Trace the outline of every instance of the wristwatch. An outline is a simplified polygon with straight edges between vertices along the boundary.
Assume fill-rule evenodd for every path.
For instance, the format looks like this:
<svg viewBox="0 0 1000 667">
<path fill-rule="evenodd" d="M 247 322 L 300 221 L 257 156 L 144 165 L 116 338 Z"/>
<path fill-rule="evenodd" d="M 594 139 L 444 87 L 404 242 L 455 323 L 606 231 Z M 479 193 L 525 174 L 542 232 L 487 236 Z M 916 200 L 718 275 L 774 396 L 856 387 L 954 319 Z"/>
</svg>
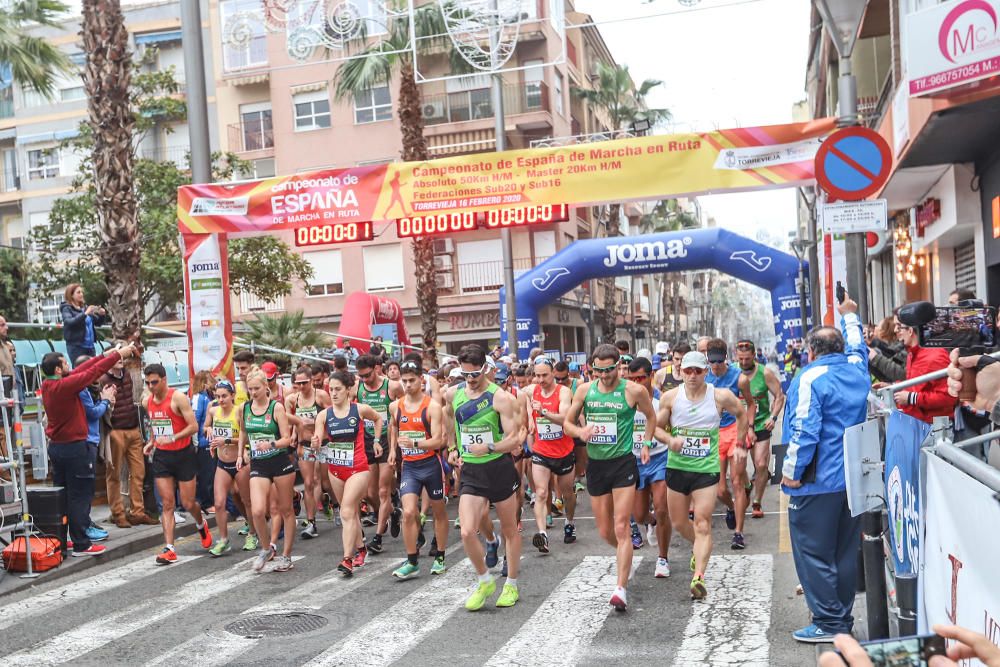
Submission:
<svg viewBox="0 0 1000 667">
<path fill-rule="evenodd" d="M 488 451 L 491 453 L 495 452 L 496 446 L 495 448 L 495 443 L 491 442 L 490 441 L 487 445 Z"/>
<path fill-rule="evenodd" d="M 643 443 L 644 447 L 648 448 L 646 449 L 650 449 L 652 448 L 654 444 L 652 440 L 644 440 Z"/>
</svg>

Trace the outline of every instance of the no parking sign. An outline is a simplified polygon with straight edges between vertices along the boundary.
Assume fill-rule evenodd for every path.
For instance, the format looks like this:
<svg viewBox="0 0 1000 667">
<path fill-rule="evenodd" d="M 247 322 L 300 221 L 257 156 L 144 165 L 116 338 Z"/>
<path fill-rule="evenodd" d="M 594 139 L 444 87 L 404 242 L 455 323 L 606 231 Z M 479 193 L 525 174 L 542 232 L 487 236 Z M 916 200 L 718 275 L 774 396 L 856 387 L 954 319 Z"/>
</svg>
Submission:
<svg viewBox="0 0 1000 667">
<path fill-rule="evenodd" d="M 817 152 L 814 162 L 816 180 L 832 199 L 847 201 L 857 201 L 865 199 L 880 190 L 888 180 L 892 166 L 891 150 L 886 141 L 876 132 L 868 128 L 858 126 L 841 129 L 826 138 Z"/>
</svg>

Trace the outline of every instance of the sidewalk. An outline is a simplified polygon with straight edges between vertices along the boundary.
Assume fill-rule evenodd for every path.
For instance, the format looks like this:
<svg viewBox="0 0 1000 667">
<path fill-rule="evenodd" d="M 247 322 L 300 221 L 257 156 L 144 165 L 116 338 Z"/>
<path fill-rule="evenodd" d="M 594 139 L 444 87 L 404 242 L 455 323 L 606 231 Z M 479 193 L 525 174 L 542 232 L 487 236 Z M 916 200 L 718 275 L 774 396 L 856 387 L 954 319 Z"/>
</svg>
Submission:
<svg viewBox="0 0 1000 667">
<path fill-rule="evenodd" d="M 41 583 L 47 583 L 150 549 L 162 546 L 163 542 L 161 527 L 157 525 L 144 525 L 127 528 L 117 528 L 106 516 L 97 520 L 98 525 L 109 532 L 108 540 L 100 543 L 106 547 L 105 555 L 97 557 L 75 558 L 68 554 L 59 566 L 32 579 L 21 578 L 22 572 L 9 572 L 0 568 L 0 600 L 4 596 L 33 587 Z M 183 538 L 196 534 L 196 527 L 190 515 L 186 515 L 188 520 L 183 524 L 178 524 L 175 529 L 175 540 L 179 542 Z M 213 515 L 207 515 L 209 526 L 214 530 L 216 523 Z"/>
</svg>

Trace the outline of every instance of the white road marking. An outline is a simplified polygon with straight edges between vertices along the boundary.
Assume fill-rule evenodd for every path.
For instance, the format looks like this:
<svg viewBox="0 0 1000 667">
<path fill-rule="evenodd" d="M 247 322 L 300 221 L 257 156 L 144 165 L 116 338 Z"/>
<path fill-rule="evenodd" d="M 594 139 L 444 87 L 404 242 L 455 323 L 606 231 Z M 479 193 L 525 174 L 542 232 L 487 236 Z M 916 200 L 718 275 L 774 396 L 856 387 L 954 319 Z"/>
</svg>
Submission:
<svg viewBox="0 0 1000 667">
<path fill-rule="evenodd" d="M 75 580 L 43 593 L 36 594 L 14 603 L 0 606 L 0 631 L 23 622 L 36 616 L 49 613 L 67 604 L 80 600 L 96 599 L 101 594 L 136 580 L 146 580 L 162 571 L 170 570 L 202 558 L 203 554 L 182 557 L 178 564 L 166 567 L 156 565 L 151 557 L 144 556 L 132 562 L 102 571 L 89 577 Z"/>
<path fill-rule="evenodd" d="M 248 566 L 252 558 L 240 562 L 227 569 L 189 581 L 180 587 L 146 599 L 137 605 L 128 607 L 68 630 L 31 647 L 6 656 L 4 667 L 62 664 L 106 645 L 122 637 L 155 624 L 187 608 L 222 594 L 255 576 Z M 301 556 L 293 556 L 293 561 L 301 559 Z"/>
<path fill-rule="evenodd" d="M 460 607 L 472 589 L 474 571 L 469 560 L 465 559 L 442 576 L 430 582 L 395 604 L 363 626 L 351 631 L 347 639 L 331 647 L 307 663 L 308 667 L 324 667 L 337 665 L 377 667 L 391 664 L 403 656 L 430 634 L 442 626 Z M 504 580 L 497 579 L 498 594 Z"/>
<path fill-rule="evenodd" d="M 673 667 L 718 667 L 734 665 L 745 667 L 769 667 L 768 629 L 770 624 L 771 612 L 773 560 L 770 554 L 734 556 L 712 556 L 705 577 L 708 595 L 704 601 L 692 603 L 692 615 L 684 631 L 684 637 L 673 663 Z"/>
<path fill-rule="evenodd" d="M 567 575 L 506 644 L 497 651 L 485 665 L 492 666 L 525 665 L 569 666 L 577 664 L 582 655 L 602 627 L 612 609 L 609 604 L 610 595 L 617 583 L 616 557 L 588 556 Z M 641 564 L 642 557 L 633 557 L 633 572 Z"/>
</svg>

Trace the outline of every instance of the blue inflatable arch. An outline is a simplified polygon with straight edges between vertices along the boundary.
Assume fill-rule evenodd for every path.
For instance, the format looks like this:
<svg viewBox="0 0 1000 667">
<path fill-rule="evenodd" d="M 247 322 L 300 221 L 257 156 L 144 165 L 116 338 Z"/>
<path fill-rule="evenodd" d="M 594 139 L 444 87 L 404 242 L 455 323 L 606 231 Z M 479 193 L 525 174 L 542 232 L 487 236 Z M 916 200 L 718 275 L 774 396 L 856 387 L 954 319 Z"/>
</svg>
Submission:
<svg viewBox="0 0 1000 667">
<path fill-rule="evenodd" d="M 784 353 L 788 341 L 803 337 L 797 285 L 799 262 L 796 257 L 723 229 L 712 228 L 623 237 L 591 239 L 574 242 L 538 266 L 518 277 L 515 282 L 517 320 L 518 358 L 526 359 L 531 347 L 542 346 L 539 313 L 541 309 L 587 280 L 636 274 L 714 269 L 770 291 L 771 296 L 778 353 Z M 507 339 L 504 302 L 505 294 L 501 289 L 500 302 L 503 341 Z"/>
</svg>

